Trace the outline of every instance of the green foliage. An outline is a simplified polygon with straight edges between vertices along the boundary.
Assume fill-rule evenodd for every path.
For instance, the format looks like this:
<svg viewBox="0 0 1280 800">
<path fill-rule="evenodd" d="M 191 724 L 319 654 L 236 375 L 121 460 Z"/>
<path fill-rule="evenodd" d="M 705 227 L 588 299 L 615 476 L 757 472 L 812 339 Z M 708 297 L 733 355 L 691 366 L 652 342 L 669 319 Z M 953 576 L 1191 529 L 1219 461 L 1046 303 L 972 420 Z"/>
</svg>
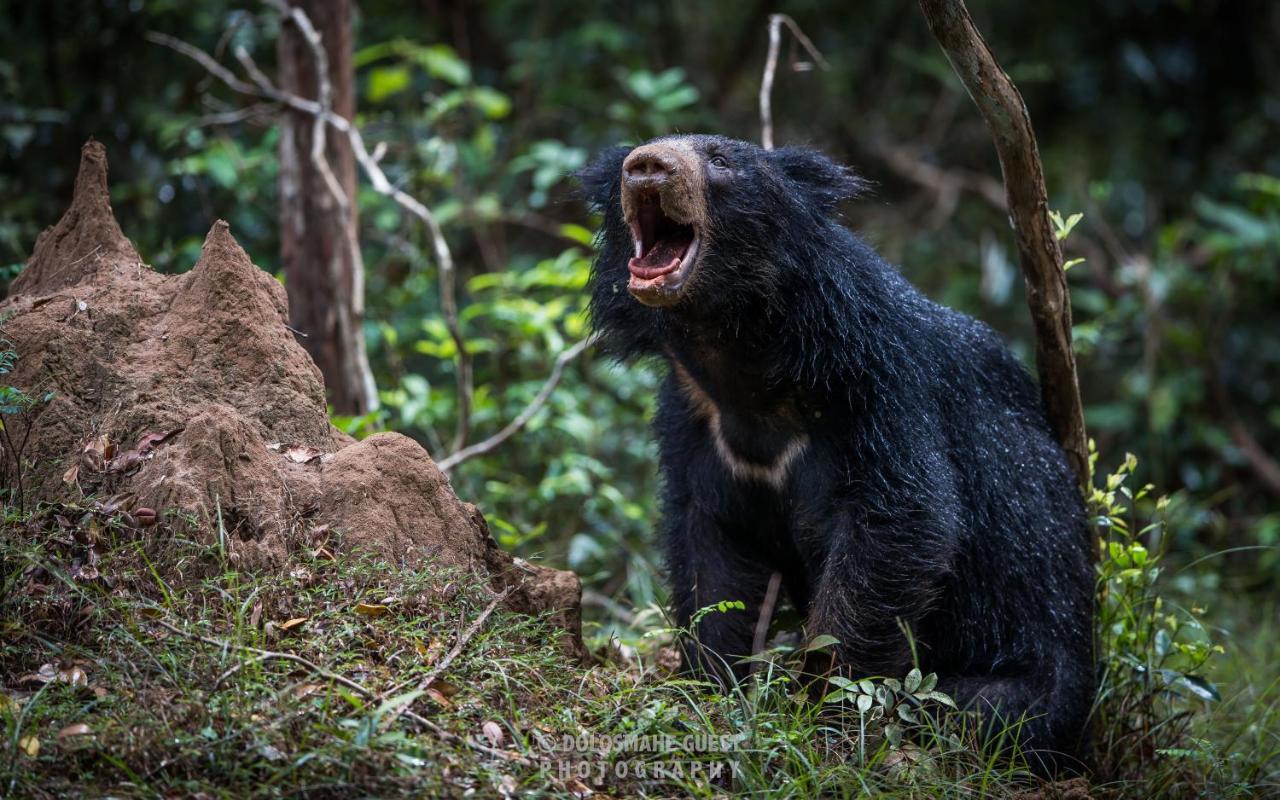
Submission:
<svg viewBox="0 0 1280 800">
<path fill-rule="evenodd" d="M 1236 772 L 1228 761 L 1243 762 L 1260 757 L 1265 764 L 1271 753 L 1233 750 L 1229 741 L 1216 742 L 1193 734 L 1211 719 L 1222 699 L 1218 686 L 1209 679 L 1225 651 L 1201 619 L 1206 612 L 1193 601 L 1189 608 L 1172 600 L 1169 583 L 1164 576 L 1171 518 L 1180 503 L 1167 497 L 1152 498 L 1151 484 L 1135 490 L 1127 486 L 1137 467 L 1137 459 L 1130 454 L 1091 496 L 1102 551 L 1099 563 L 1098 649 L 1102 677 L 1094 713 L 1094 728 L 1100 775 L 1105 780 L 1139 784 L 1156 796 L 1183 796 L 1197 793 L 1206 781 L 1223 781 Z"/>
<path fill-rule="evenodd" d="M 830 684 L 836 688 L 823 698 L 823 703 L 852 706 L 857 713 L 860 756 L 865 760 L 866 745 L 869 735 L 873 741 L 883 738 L 891 748 L 902 748 L 904 732 L 910 727 L 921 728 L 926 718 L 921 709 L 933 704 L 956 708 L 954 700 L 946 694 L 936 690 L 937 674 L 924 675 L 914 667 L 904 679 L 890 678 L 877 679 L 867 678 L 856 680 L 837 675 L 830 678 Z M 869 734 L 869 726 L 880 728 L 878 734 Z"/>
</svg>

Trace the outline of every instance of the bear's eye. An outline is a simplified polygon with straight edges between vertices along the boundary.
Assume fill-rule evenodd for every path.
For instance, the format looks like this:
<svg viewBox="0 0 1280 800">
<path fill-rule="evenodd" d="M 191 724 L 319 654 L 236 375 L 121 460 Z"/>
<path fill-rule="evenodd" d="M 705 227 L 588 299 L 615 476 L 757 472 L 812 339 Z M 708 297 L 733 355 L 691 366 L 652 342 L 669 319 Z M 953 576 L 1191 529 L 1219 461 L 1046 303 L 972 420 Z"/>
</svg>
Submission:
<svg viewBox="0 0 1280 800">
<path fill-rule="evenodd" d="M 720 155 L 716 155 L 711 158 L 709 162 L 711 165 L 720 169 L 729 169 L 729 164 L 726 158 Z"/>
</svg>

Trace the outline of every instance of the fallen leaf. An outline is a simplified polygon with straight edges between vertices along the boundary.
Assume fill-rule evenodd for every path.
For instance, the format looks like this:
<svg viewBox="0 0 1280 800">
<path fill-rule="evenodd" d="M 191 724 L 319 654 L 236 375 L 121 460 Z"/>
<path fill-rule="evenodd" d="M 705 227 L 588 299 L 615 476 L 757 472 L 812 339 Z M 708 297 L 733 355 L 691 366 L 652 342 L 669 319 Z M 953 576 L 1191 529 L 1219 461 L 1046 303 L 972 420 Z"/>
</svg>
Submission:
<svg viewBox="0 0 1280 800">
<path fill-rule="evenodd" d="M 183 427 L 179 427 L 164 433 L 149 433 L 142 435 L 134 448 L 139 452 L 144 455 L 148 454 L 152 448 L 167 441 L 185 429 Z"/>
<path fill-rule="evenodd" d="M 86 467 L 94 472 L 104 472 L 107 464 L 116 455 L 116 446 L 104 435 L 91 438 L 83 446 L 79 461 L 80 465 Z"/>
<path fill-rule="evenodd" d="M 369 617 L 379 617 L 386 614 L 390 609 L 385 605 L 360 602 L 356 605 L 355 609 L 358 614 Z"/>
<path fill-rule="evenodd" d="M 307 621 L 308 617 L 296 617 L 279 624 L 280 631 L 287 631 L 300 626 Z"/>
<path fill-rule="evenodd" d="M 89 582 L 95 581 L 99 576 L 99 572 L 96 566 L 90 564 L 86 564 L 74 571 L 72 576 L 74 580 Z"/>
<path fill-rule="evenodd" d="M 443 679 L 436 679 L 430 684 L 430 688 L 447 697 L 451 698 L 459 693 L 460 687 Z"/>
<path fill-rule="evenodd" d="M 18 739 L 18 748 L 28 756 L 33 758 L 39 755 L 40 748 L 40 743 L 38 738 L 34 736 L 27 736 Z"/>
<path fill-rule="evenodd" d="M 62 728 L 57 735 L 57 739 L 60 740 L 71 737 L 88 735 L 92 735 L 93 731 L 86 723 L 76 723 Z"/>
<path fill-rule="evenodd" d="M 445 695 L 434 687 L 428 687 L 426 693 L 432 700 L 442 707 L 448 709 L 452 707 L 452 704 Z"/>
<path fill-rule="evenodd" d="M 437 638 L 433 638 L 428 645 L 424 645 L 420 642 L 415 642 L 415 648 L 425 664 L 434 664 L 444 652 L 445 648 L 444 643 Z"/>
<path fill-rule="evenodd" d="M 57 680 L 75 686 L 82 686 L 87 687 L 89 683 L 88 677 L 84 670 L 77 666 L 74 666 L 57 673 Z"/>
<path fill-rule="evenodd" d="M 137 450 L 130 450 L 124 452 L 113 458 L 105 464 L 105 471 L 111 473 L 127 473 L 135 470 L 150 457 L 143 454 Z"/>
<path fill-rule="evenodd" d="M 323 451 L 311 446 L 296 444 L 273 443 L 268 445 L 268 449 L 283 455 L 294 463 L 307 463 L 313 460 L 318 459 L 325 455 Z"/>
<path fill-rule="evenodd" d="M 482 728 L 482 732 L 494 747 L 499 747 L 504 740 L 505 736 L 502 728 L 497 722 L 491 720 L 483 723 Z"/>
<path fill-rule="evenodd" d="M 285 754 L 275 747 L 268 744 L 263 744 L 258 749 L 261 755 L 269 761 L 278 761 L 285 758 Z"/>
<path fill-rule="evenodd" d="M 57 668 L 51 663 L 46 663 L 41 666 L 37 672 L 21 676 L 16 680 L 20 684 L 50 683 L 56 679 L 58 672 Z"/>
</svg>

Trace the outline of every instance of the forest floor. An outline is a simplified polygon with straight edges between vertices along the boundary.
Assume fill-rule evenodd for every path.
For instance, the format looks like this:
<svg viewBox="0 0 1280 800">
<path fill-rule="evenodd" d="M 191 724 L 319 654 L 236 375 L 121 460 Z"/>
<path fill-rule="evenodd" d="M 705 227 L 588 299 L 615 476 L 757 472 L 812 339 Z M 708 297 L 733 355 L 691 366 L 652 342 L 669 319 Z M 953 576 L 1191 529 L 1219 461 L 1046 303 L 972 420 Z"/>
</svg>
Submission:
<svg viewBox="0 0 1280 800">
<path fill-rule="evenodd" d="M 670 632 L 656 610 L 643 611 L 624 628 L 588 626 L 594 664 L 575 663 L 546 621 L 506 611 L 482 581 L 315 553 L 296 554 L 283 574 L 253 575 L 233 569 L 220 549 L 173 517 L 147 530 L 78 520 L 75 508 L 62 505 L 24 516 L 10 510 L 0 531 L 0 677 L 0 795 L 19 797 L 322 797 L 385 796 L 658 797 L 1067 797 L 1260 796 L 1276 791 L 1279 714 L 1274 674 L 1280 648 L 1274 629 L 1275 609 L 1222 608 L 1250 630 L 1233 632 L 1216 678 L 1225 699 L 1195 721 L 1184 752 L 1149 755 L 1149 774 L 1124 780 L 1045 784 L 975 748 L 962 731 L 938 731 L 904 713 L 905 738 L 885 733 L 885 726 L 812 702 L 778 662 L 765 662 L 750 685 L 725 695 L 671 674 Z M 930 681 L 917 675 L 903 688 L 926 694 Z M 100 555 L 89 561 L 75 555 L 88 541 Z M 853 706 L 883 705 L 878 695 Z"/>
</svg>

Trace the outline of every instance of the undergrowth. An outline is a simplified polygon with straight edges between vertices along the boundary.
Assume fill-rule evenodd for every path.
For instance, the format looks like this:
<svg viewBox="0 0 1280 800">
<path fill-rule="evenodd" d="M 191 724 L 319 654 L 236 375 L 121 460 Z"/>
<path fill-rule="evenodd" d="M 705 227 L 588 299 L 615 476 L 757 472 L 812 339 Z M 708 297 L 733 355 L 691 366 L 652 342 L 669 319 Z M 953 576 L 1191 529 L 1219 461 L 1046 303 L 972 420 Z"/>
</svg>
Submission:
<svg viewBox="0 0 1280 800">
<path fill-rule="evenodd" d="M 550 624 L 496 607 L 491 587 L 469 575 L 302 551 L 272 576 L 237 572 L 189 520 L 170 515 L 145 529 L 92 503 L 42 506 L 25 515 L 10 507 L 0 534 L 0 793 L 20 797 L 100 796 L 311 797 L 389 796 L 654 797 L 1083 797 L 1260 797 L 1277 789 L 1279 719 L 1273 608 L 1251 609 L 1222 597 L 1214 610 L 1172 591 L 1161 547 L 1162 524 L 1177 505 L 1125 487 L 1135 466 L 1130 460 L 1094 497 L 1101 541 L 1099 635 L 1100 693 L 1095 713 L 1096 769 L 1089 779 L 1045 785 L 991 747 L 983 748 L 925 674 L 835 681 L 817 694 L 798 666 L 832 641 L 774 647 L 757 659 L 752 679 L 725 693 L 672 672 L 671 632 L 656 607 L 588 625 L 591 663 L 578 663 Z"/>
</svg>

